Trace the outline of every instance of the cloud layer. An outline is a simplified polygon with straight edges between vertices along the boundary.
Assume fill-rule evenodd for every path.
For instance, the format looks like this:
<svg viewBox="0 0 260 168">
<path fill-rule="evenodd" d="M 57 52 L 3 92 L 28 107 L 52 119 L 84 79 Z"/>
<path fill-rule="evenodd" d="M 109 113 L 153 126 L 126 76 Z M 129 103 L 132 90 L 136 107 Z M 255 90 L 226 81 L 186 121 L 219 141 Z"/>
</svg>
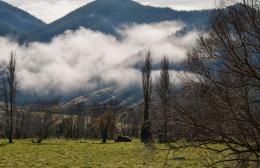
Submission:
<svg viewBox="0 0 260 168">
<path fill-rule="evenodd" d="M 112 36 L 103 34 L 99 32 L 95 32 L 91 30 L 82 28 L 74 32 L 68 31 L 57 37 L 50 44 L 37 43 L 39 42 L 32 43 L 28 46 L 21 46 L 4 38 L 0 38 L 0 50 L 1 52 L 0 59 L 8 60 L 11 51 L 16 51 L 17 56 L 19 87 L 26 92 L 47 93 L 54 91 L 61 93 L 69 93 L 83 89 L 92 88 L 97 85 L 97 81 L 101 81 L 105 83 L 114 83 L 121 88 L 127 87 L 130 85 L 139 85 L 141 81 L 141 75 L 138 69 L 133 68 L 133 65 L 143 60 L 145 51 L 151 50 L 154 63 L 159 63 L 163 55 L 167 55 L 171 62 L 179 63 L 185 59 L 187 50 L 192 44 L 196 36 L 194 32 L 188 34 L 181 38 L 174 36 L 174 32 L 185 26 L 180 23 L 174 22 L 164 22 L 155 24 L 135 25 L 131 27 L 125 27 L 119 31 L 123 38 L 119 40 Z M 177 72 L 173 72 L 175 77 Z"/>
<path fill-rule="evenodd" d="M 136 0 L 136 1 L 141 3 L 145 5 L 155 6 L 160 7 L 169 7 L 173 9 L 182 10 L 195 10 L 208 9 L 216 7 L 217 3 L 220 0 L 155 0 Z"/>
</svg>

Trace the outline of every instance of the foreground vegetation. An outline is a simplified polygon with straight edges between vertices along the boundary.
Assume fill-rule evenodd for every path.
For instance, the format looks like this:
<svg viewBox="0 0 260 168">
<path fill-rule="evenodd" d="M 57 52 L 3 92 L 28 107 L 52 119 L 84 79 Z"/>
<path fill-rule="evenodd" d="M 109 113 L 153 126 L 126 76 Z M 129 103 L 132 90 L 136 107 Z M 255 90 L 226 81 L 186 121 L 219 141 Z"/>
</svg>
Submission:
<svg viewBox="0 0 260 168">
<path fill-rule="evenodd" d="M 168 151 L 167 149 L 167 145 L 157 145 L 153 147 L 148 147 L 135 140 L 131 143 L 115 143 L 110 141 L 106 144 L 101 144 L 100 141 L 90 140 L 80 140 L 76 141 L 70 140 L 62 140 L 54 139 L 45 141 L 40 144 L 32 144 L 31 140 L 15 140 L 15 144 L 8 144 L 6 140 L 1 142 L 0 149 L 1 156 L 0 167 L 13 168 L 15 167 L 20 168 L 37 167 L 41 168 L 48 167 L 66 167 L 70 168 L 75 167 L 111 167 L 115 168 L 136 167 L 150 167 L 154 168 L 167 167 L 204 167 L 207 161 L 205 158 L 218 159 L 214 153 L 207 152 L 201 149 L 188 148 L 184 149 Z M 166 164 L 166 159 L 167 157 L 167 166 Z"/>
</svg>

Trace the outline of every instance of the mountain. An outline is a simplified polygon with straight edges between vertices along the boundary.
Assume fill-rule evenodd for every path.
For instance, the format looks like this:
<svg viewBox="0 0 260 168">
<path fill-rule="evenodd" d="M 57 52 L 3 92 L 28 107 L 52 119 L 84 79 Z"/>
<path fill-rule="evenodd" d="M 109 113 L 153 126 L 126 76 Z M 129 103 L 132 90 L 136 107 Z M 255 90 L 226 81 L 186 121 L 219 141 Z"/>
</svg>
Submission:
<svg viewBox="0 0 260 168">
<path fill-rule="evenodd" d="M 14 36 L 23 35 L 32 31 L 44 25 L 45 25 L 42 21 L 33 16 L 26 12 L 7 3 L 0 0 L 0 35 L 3 36 Z"/>
<path fill-rule="evenodd" d="M 18 32 L 16 29 L 0 21 L 0 36 L 4 36 L 8 35 L 11 36 L 17 36 Z"/>
<path fill-rule="evenodd" d="M 77 112 L 70 109 L 70 108 L 71 106 L 83 103 L 86 107 L 94 107 L 107 106 L 112 104 L 116 104 L 117 107 L 123 107 L 129 109 L 133 109 L 137 107 L 142 101 L 142 93 L 139 87 L 137 86 L 127 87 L 129 88 L 121 90 L 113 86 L 109 86 L 93 90 L 92 92 L 88 92 L 84 94 L 81 93 L 80 95 L 74 97 L 70 97 L 68 100 L 60 99 L 62 107 L 65 109 L 69 109 L 66 113 L 73 113 Z"/>
<path fill-rule="evenodd" d="M 69 29 L 74 30 L 78 29 L 79 27 L 83 27 L 109 34 L 117 36 L 118 34 L 116 29 L 125 24 L 130 25 L 135 23 L 140 24 L 174 20 L 179 21 L 186 23 L 189 28 L 185 28 L 188 30 L 194 27 L 199 27 L 207 23 L 207 11 L 176 11 L 169 8 L 159 8 L 148 6 L 144 6 L 134 1 L 130 0 L 97 0 L 72 12 L 60 19 L 50 24 L 46 25 L 35 31 L 30 34 L 28 38 L 29 41 L 37 41 L 48 42 L 54 37 L 60 34 Z"/>
<path fill-rule="evenodd" d="M 157 23 L 163 21 L 181 21 L 187 25 L 180 31 L 176 33 L 176 36 L 180 36 L 194 29 L 207 25 L 208 21 L 208 11 L 178 11 L 167 8 L 158 8 L 149 6 L 145 6 L 131 0 L 97 0 L 88 4 L 49 24 L 44 24 L 36 19 L 35 23 L 39 23 L 28 32 L 24 31 L 24 35 L 19 37 L 22 42 L 30 42 L 35 41 L 48 42 L 52 40 L 52 38 L 68 30 L 76 30 L 81 27 L 83 27 L 120 37 L 120 34 L 118 34 L 117 29 L 124 25 Z M 66 106 L 80 102 L 84 102 L 88 106 L 93 106 L 96 104 L 103 104 L 107 102 L 119 102 L 120 105 L 124 105 L 128 107 L 136 107 L 142 99 L 142 91 L 140 87 L 136 86 L 132 86 L 119 90 L 115 85 L 111 84 L 111 85 L 100 88 L 93 92 L 85 91 L 68 95 L 49 95 L 43 98 L 63 97 L 61 101 Z M 6 27 L 6 30 L 15 33 L 19 33 L 19 25 L 13 25 L 7 22 L 2 18 L 0 16 L 0 30 L 1 32 L 1 27 Z M 21 104 L 25 104 L 29 100 L 33 100 L 33 95 L 29 95 L 26 93 L 18 95 L 17 101 Z M 132 66 L 139 69 L 143 64 L 143 62 L 139 62 Z M 178 65 L 173 65 L 172 69 L 182 69 L 182 67 Z M 159 65 L 154 68 L 159 68 Z M 16 14 L 20 17 L 19 13 Z M 3 21 L 3 26 L 1 24 Z"/>
</svg>

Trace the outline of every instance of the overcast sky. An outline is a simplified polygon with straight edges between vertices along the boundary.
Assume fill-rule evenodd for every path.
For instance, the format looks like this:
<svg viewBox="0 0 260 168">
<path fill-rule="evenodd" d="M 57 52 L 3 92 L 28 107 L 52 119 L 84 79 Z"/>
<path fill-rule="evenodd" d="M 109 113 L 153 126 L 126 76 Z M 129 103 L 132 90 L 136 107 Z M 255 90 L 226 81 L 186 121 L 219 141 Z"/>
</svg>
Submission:
<svg viewBox="0 0 260 168">
<path fill-rule="evenodd" d="M 65 15 L 71 11 L 92 1 L 94 0 L 3 0 L 26 11 L 39 18 L 48 23 L 49 23 Z M 183 9 L 187 10 L 194 9 L 199 9 L 212 8 L 216 5 L 215 2 L 217 0 L 135 0 L 143 4 L 148 5 L 157 6 L 161 6 L 165 7 L 166 6 L 170 7 L 174 9 Z"/>
</svg>

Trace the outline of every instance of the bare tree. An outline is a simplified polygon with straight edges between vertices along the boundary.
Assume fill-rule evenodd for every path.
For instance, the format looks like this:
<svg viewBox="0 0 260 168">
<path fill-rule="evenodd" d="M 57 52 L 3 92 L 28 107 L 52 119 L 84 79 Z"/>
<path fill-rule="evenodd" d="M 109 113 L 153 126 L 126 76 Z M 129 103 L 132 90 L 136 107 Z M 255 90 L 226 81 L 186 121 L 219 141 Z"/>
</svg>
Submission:
<svg viewBox="0 0 260 168">
<path fill-rule="evenodd" d="M 150 108 L 152 89 L 152 79 L 151 75 L 152 67 L 152 63 L 150 51 L 146 54 L 144 66 L 142 72 L 143 93 L 143 100 L 144 106 L 143 121 L 141 131 L 141 142 L 146 143 L 150 143 L 152 140 L 151 124 L 150 117 Z"/>
<path fill-rule="evenodd" d="M 23 138 L 24 136 L 25 129 L 27 120 L 28 114 L 24 111 L 16 109 L 17 110 L 15 115 L 14 118 L 14 137 L 20 139 L 18 138 Z M 25 130 L 28 131 L 30 130 Z"/>
<path fill-rule="evenodd" d="M 106 143 L 107 139 L 108 139 L 109 135 L 113 135 L 114 131 L 116 128 L 116 117 L 113 112 L 107 112 L 105 113 L 99 118 L 98 123 L 99 121 L 99 126 L 100 132 L 102 139 L 102 143 Z"/>
<path fill-rule="evenodd" d="M 9 143 L 13 143 L 13 115 L 15 108 L 16 90 L 17 86 L 16 69 L 16 59 L 15 54 L 16 53 L 12 52 L 10 58 L 8 65 L 7 64 L 5 75 L 6 73 L 6 83 L 4 84 L 5 92 L 5 103 L 7 115 L 8 133 L 7 135 L 9 140 Z"/>
<path fill-rule="evenodd" d="M 201 145 L 205 148 L 226 154 L 225 159 L 213 164 L 212 166 L 218 163 L 227 162 L 237 162 L 239 167 L 245 167 L 252 166 L 258 167 L 260 162 L 259 158 L 260 154 L 260 103 L 259 99 L 260 91 L 260 59 L 259 55 L 260 51 L 260 21 L 259 0 L 250 0 L 222 9 L 216 10 L 211 17 L 211 29 L 199 37 L 196 47 L 188 54 L 188 59 L 187 64 L 194 76 L 189 78 L 183 86 L 185 92 L 176 96 L 172 96 L 172 105 L 192 127 L 197 129 L 202 136 L 200 137 Z M 214 144 L 219 143 L 225 144 L 222 150 L 213 148 L 207 144 Z"/>
<path fill-rule="evenodd" d="M 169 61 L 167 57 L 164 57 L 161 62 L 161 68 L 160 77 L 158 78 L 158 82 L 155 87 L 157 95 L 159 96 L 159 99 L 160 109 L 156 111 L 161 114 L 157 119 L 157 121 L 158 119 L 160 124 L 159 129 L 159 140 L 161 143 L 165 143 L 169 141 L 168 134 L 169 125 L 169 121 L 171 116 L 170 111 L 170 104 L 171 84 L 169 70 Z"/>
<path fill-rule="evenodd" d="M 75 130 L 76 128 L 75 132 L 76 132 L 75 138 L 78 139 L 83 137 L 84 135 L 84 126 L 85 122 L 84 109 L 84 104 L 82 103 L 80 103 L 76 105 L 77 107 L 77 114 L 78 112 L 77 117 L 75 125 L 76 124 L 75 128 L 76 126 Z"/>
<path fill-rule="evenodd" d="M 0 95 L 5 101 L 5 95 L 6 91 L 5 87 L 6 83 L 6 75 L 5 73 L 6 63 L 7 62 L 4 61 L 0 62 Z M 3 115 L 3 113 L 1 118 L 0 116 L 0 124 L 1 122 L 0 126 L 4 131 L 3 130 L 0 134 L 3 135 L 7 135 L 7 122 L 6 115 Z M 2 107 L 1 105 L 2 111 L 6 113 L 6 108 L 4 104 Z"/>
<path fill-rule="evenodd" d="M 60 112 L 59 100 L 55 100 L 53 101 L 47 101 L 37 102 L 37 104 L 35 104 L 32 110 L 32 111 L 35 110 L 34 118 L 34 122 L 35 132 L 36 139 L 33 139 L 33 143 L 41 143 L 43 139 L 46 139 L 49 135 L 50 128 L 55 125 L 55 124 L 59 119 L 60 118 L 54 115 Z"/>
</svg>

